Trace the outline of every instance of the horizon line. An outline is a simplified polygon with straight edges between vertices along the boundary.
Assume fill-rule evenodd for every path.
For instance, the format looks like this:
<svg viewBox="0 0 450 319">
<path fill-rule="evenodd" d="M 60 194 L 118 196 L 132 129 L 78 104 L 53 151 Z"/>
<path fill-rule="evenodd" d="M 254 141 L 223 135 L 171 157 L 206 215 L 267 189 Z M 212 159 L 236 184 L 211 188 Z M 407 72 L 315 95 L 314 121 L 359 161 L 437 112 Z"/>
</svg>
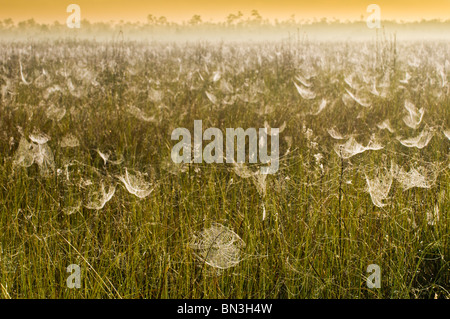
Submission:
<svg viewBox="0 0 450 319">
<path fill-rule="evenodd" d="M 349 24 L 361 22 L 366 22 L 366 18 L 360 19 L 343 19 L 324 17 L 312 17 L 314 18 L 303 19 L 305 18 L 297 19 L 288 18 L 284 20 L 276 19 L 263 18 L 259 20 L 253 20 L 249 18 L 238 21 L 239 22 L 228 23 L 226 18 L 223 20 L 201 20 L 197 25 L 207 24 L 236 26 L 238 25 L 252 22 L 263 25 L 290 24 L 336 24 Z M 112 19 L 108 20 L 90 20 L 87 18 L 82 18 L 80 22 L 86 22 L 90 24 L 101 24 L 118 25 L 123 24 L 146 25 L 157 25 L 161 26 L 168 25 L 183 25 L 190 24 L 191 19 L 195 16 L 202 17 L 199 15 L 195 15 L 189 20 L 176 21 L 167 19 L 164 15 L 159 17 L 148 14 L 156 19 L 165 19 L 161 22 L 157 23 L 155 19 L 152 24 L 149 20 L 136 20 L 134 21 L 121 19 L 119 20 Z M 57 24 L 65 24 L 66 20 L 62 21 L 57 19 L 50 21 L 43 22 L 38 21 L 33 17 L 17 20 L 11 18 L 6 18 L 0 19 L 0 27 L 5 23 L 11 26 L 17 26 L 22 23 L 31 23 L 42 26 L 46 25 L 49 26 Z M 417 24 L 433 22 L 436 23 L 450 23 L 450 19 L 434 18 L 428 19 L 424 18 L 419 20 L 391 19 L 381 19 L 380 21 L 385 23 L 406 24 Z"/>
</svg>

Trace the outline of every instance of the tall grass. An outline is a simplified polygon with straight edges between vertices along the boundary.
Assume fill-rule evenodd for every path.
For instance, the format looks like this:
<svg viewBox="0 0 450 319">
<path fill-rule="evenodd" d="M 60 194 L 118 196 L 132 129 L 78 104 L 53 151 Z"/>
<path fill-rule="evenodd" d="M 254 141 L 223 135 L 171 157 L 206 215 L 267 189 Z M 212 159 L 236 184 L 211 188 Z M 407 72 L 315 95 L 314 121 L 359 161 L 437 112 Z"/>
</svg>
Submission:
<svg viewBox="0 0 450 319">
<path fill-rule="evenodd" d="M 4 86 L 0 111 L 0 270 L 1 296 L 15 298 L 450 298 L 449 201 L 449 142 L 439 130 L 450 127 L 449 87 L 440 87 L 434 63 L 444 65 L 450 51 L 448 43 L 394 43 L 381 39 L 378 43 L 350 43 L 278 42 L 249 44 L 239 43 L 165 43 L 64 41 L 58 42 L 1 43 L 0 48 L 0 85 Z M 273 128 L 288 123 L 280 138 L 280 171 L 267 177 L 267 193 L 264 200 L 268 218 L 262 221 L 261 198 L 252 180 L 240 178 L 228 164 L 192 164 L 179 167 L 170 160 L 171 131 L 179 126 L 191 129 L 196 119 L 202 119 L 204 127 L 262 128 L 266 120 Z M 388 205 L 382 208 L 375 207 L 367 190 L 364 172 L 393 161 L 405 168 L 428 165 L 440 173 L 430 189 L 412 188 L 405 191 L 396 181 L 389 194 Z M 219 223 L 233 230 L 246 243 L 240 264 L 224 270 L 216 270 L 195 257 L 189 243 L 194 233 L 209 227 L 213 223 Z M 50 176 L 42 176 L 36 163 L 29 168 L 13 167 L 13 160 L 21 136 L 28 137 L 36 128 L 52 138 L 48 143 L 55 156 L 55 169 Z M 371 96 L 371 108 L 342 102 L 346 86 L 344 79 L 352 72 L 362 82 L 362 76 L 374 77 L 379 84 L 388 76 L 387 98 Z M 381 140 L 385 149 L 365 152 L 343 160 L 333 149 L 337 142 L 326 131 L 334 126 L 343 134 L 353 134 L 364 146 L 374 132 Z M 90 193 L 76 181 L 81 179 L 109 180 L 117 188 L 113 197 L 100 211 L 85 208 Z M 155 188 L 147 198 L 140 199 L 129 193 L 116 177 L 125 167 L 145 173 Z M 319 114 L 313 117 L 317 101 L 302 100 L 292 83 L 297 75 L 310 73 L 314 92 L 328 100 L 328 106 Z M 425 124 L 438 130 L 425 149 L 405 148 L 395 138 L 416 136 Z M 427 110 L 421 128 L 415 131 L 403 124 L 405 98 Z M 66 267 L 71 264 L 81 265 L 82 289 L 68 289 Z M 381 289 L 367 289 L 366 268 L 371 263 L 381 267 Z M 124 155 L 123 164 L 105 163 L 96 150 Z M 80 140 L 79 148 L 61 148 L 58 142 L 69 132 Z M 229 93 L 212 80 L 213 71 L 219 71 L 235 92 Z M 66 114 L 59 122 L 45 113 L 51 105 L 66 109 Z M 376 129 L 376 125 L 388 117 L 396 130 L 395 134 Z M 128 111 L 131 104 L 156 120 L 145 122 Z M 204 91 L 211 92 L 221 101 L 234 97 L 229 104 L 212 105 Z M 439 208 L 439 221 L 432 226 L 427 221 L 427 215 Z M 398 84 L 406 71 L 412 75 L 410 82 L 402 86 Z M 22 65 L 28 86 L 20 80 L 19 60 Z M 45 91 L 57 84 L 62 89 L 46 96 Z M 408 63 L 414 56 L 422 63 L 414 68 Z M 151 90 L 162 92 L 161 100 L 150 95 Z M 289 153 L 286 137 L 293 138 Z M 319 164 L 313 155 L 323 154 Z M 66 166 L 70 173 L 70 183 L 66 177 Z M 69 89 L 68 78 L 76 91 Z M 69 207 L 80 207 L 69 213 Z"/>
</svg>

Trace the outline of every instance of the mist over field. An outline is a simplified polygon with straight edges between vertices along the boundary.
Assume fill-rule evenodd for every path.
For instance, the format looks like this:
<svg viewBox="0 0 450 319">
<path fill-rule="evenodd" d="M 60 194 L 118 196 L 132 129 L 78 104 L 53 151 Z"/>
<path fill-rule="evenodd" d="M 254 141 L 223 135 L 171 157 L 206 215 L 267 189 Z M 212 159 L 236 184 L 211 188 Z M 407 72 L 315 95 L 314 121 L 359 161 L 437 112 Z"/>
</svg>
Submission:
<svg viewBox="0 0 450 319">
<path fill-rule="evenodd" d="M 146 22 L 113 21 L 105 22 L 91 22 L 85 19 L 80 20 L 80 28 L 68 28 L 66 24 L 56 21 L 52 23 L 39 23 L 32 19 L 17 21 L 6 19 L 0 22 L 0 36 L 2 41 L 9 40 L 66 39 L 85 39 L 101 41 L 109 41 L 123 39 L 138 41 L 175 41 L 179 42 L 194 41 L 229 41 L 233 42 L 246 41 L 280 41 L 280 39 L 291 41 L 304 39 L 320 41 L 375 41 L 384 37 L 391 38 L 395 36 L 398 40 L 419 41 L 448 41 L 450 32 L 450 20 L 442 20 L 401 21 L 387 20 L 381 20 L 379 28 L 368 28 L 367 23 L 367 18 L 355 21 L 322 18 L 316 19 L 301 20 L 293 18 L 285 20 L 271 21 L 263 17 L 255 9 L 250 17 L 230 13 L 224 21 L 203 21 L 201 16 L 195 15 L 189 20 L 181 22 L 173 22 L 162 16 L 148 15 Z"/>
</svg>

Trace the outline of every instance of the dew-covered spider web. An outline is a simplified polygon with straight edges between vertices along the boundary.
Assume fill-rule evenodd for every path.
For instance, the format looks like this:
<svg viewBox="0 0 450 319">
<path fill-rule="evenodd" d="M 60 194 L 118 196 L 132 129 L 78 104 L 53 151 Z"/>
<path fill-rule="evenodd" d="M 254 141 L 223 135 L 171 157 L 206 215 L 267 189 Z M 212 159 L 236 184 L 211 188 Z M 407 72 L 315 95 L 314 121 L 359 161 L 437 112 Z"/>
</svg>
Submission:
<svg viewBox="0 0 450 319">
<path fill-rule="evenodd" d="M 212 226 L 204 230 L 193 236 L 189 244 L 189 247 L 194 250 L 194 253 L 199 260 L 212 267 L 220 269 L 226 269 L 235 266 L 241 262 L 241 258 L 242 250 L 245 246 L 244 241 L 234 232 L 230 229 L 218 223 L 214 223 Z"/>
</svg>

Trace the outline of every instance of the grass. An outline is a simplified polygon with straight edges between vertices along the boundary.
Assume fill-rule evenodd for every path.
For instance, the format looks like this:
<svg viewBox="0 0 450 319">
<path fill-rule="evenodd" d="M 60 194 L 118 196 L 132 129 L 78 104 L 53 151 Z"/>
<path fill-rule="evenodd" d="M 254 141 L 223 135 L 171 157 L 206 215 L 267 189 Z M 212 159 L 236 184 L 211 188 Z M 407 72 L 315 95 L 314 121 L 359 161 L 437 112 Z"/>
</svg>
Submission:
<svg viewBox="0 0 450 319">
<path fill-rule="evenodd" d="M 449 141 L 439 130 L 450 127 L 449 85 L 441 87 L 434 63 L 444 65 L 450 51 L 447 43 L 316 43 L 312 42 L 230 43 L 154 43 L 124 42 L 120 44 L 89 41 L 0 43 L 2 97 L 0 111 L 0 295 L 4 298 L 450 298 L 449 199 Z M 280 170 L 267 178 L 266 195 L 261 197 L 252 181 L 238 177 L 229 164 L 192 164 L 181 167 L 171 162 L 170 151 L 175 142 L 170 140 L 172 129 L 185 126 L 193 133 L 193 122 L 202 119 L 204 127 L 261 128 L 266 120 L 273 128 L 288 123 L 280 136 Z M 245 243 L 239 264 L 224 270 L 214 269 L 197 258 L 189 244 L 194 234 L 213 224 L 219 223 L 233 230 Z M 405 189 L 395 180 L 384 208 L 375 207 L 366 188 L 364 172 L 372 174 L 376 167 L 388 167 L 392 161 L 405 168 L 428 166 L 439 173 L 432 187 Z M 46 177 L 35 163 L 27 168 L 14 166 L 13 162 L 21 136 L 28 137 L 36 129 L 52 137 L 48 144 L 54 155 L 55 169 Z M 387 83 L 386 98 L 370 96 L 371 108 L 365 108 L 355 103 L 345 104 L 342 97 L 348 87 L 343 80 L 351 73 L 363 84 L 363 75 Z M 333 150 L 335 144 L 346 142 L 333 140 L 326 131 L 334 125 L 341 134 L 352 134 L 364 146 L 375 132 L 384 146 L 383 150 L 365 152 L 344 160 Z M 141 199 L 129 193 L 116 177 L 126 168 L 145 173 L 154 190 L 148 197 Z M 302 100 L 293 84 L 296 75 L 312 73 L 312 90 L 329 103 L 320 114 L 313 116 L 318 100 Z M 101 180 L 116 187 L 115 195 L 99 210 L 86 209 L 94 188 Z M 426 126 L 438 129 L 425 149 L 406 148 L 397 141 L 396 136 L 414 137 Z M 426 110 L 423 121 L 416 131 L 403 124 L 405 98 Z M 366 269 L 372 263 L 381 267 L 381 289 L 367 289 Z M 80 264 L 82 289 L 68 289 L 66 266 Z M 96 150 L 123 155 L 124 162 L 118 165 L 104 162 Z M 81 142 L 78 148 L 61 148 L 58 142 L 70 132 Z M 147 123 L 128 110 L 131 104 L 157 120 Z M 217 70 L 235 92 L 229 93 L 211 78 Z M 47 113 L 50 105 L 65 109 L 66 113 L 59 121 Z M 394 134 L 377 129 L 376 125 L 388 118 L 396 130 Z M 432 226 L 427 221 L 427 215 L 438 206 L 440 220 Z M 204 91 L 214 94 L 219 101 L 235 98 L 229 105 L 211 103 Z M 398 85 L 406 71 L 413 76 L 408 84 Z M 407 63 L 415 56 L 423 62 L 417 68 Z M 28 85 L 21 82 L 19 60 L 22 66 Z M 267 219 L 262 220 L 262 204 L 266 207 Z M 155 97 L 152 90 L 162 92 L 162 98 Z M 48 93 L 57 84 L 62 90 Z M 319 153 L 324 157 L 319 161 L 313 156 Z M 93 185 L 82 184 L 87 180 L 93 181 Z M 293 140 L 289 147 L 286 135 Z"/>
</svg>

